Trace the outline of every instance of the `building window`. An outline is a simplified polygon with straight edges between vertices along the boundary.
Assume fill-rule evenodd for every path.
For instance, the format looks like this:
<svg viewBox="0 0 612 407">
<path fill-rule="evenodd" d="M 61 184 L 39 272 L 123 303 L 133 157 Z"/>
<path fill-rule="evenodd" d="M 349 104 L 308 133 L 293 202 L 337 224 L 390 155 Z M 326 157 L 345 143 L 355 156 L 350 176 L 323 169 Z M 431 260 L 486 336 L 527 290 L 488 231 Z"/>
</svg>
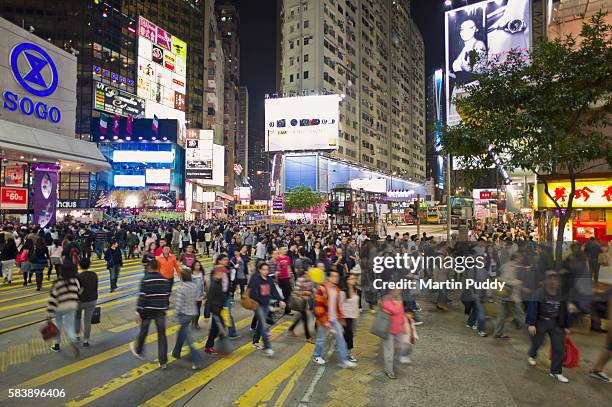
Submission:
<svg viewBox="0 0 612 407">
<path fill-rule="evenodd" d="M 294 49 L 294 41 L 290 40 L 289 43 L 289 47 L 290 49 Z"/>
<path fill-rule="evenodd" d="M 308 45 L 309 43 L 310 38 L 309 37 L 305 37 L 303 41 L 304 46 Z"/>
<path fill-rule="evenodd" d="M 292 74 L 291 73 L 289 77 L 289 81 L 291 84 L 294 80 L 294 75 Z"/>
<path fill-rule="evenodd" d="M 309 71 L 304 71 L 303 78 L 304 79 L 308 79 L 309 77 Z"/>
<path fill-rule="evenodd" d="M 289 30 L 290 33 L 293 33 L 294 31 L 294 26 L 292 25 L 290 25 Z"/>
<path fill-rule="evenodd" d="M 305 29 L 309 28 L 309 21 L 307 20 L 305 20 L 303 26 L 304 30 Z"/>
<path fill-rule="evenodd" d="M 303 60 L 304 62 L 308 62 L 309 60 L 309 55 L 307 54 L 305 54 Z"/>
</svg>

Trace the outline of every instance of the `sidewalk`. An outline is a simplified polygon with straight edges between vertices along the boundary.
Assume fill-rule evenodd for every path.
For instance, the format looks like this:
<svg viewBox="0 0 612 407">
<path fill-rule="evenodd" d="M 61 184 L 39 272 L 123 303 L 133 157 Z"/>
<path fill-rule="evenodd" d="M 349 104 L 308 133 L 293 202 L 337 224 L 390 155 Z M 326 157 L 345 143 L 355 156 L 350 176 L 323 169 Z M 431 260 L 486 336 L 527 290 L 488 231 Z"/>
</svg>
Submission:
<svg viewBox="0 0 612 407">
<path fill-rule="evenodd" d="M 335 356 L 330 357 L 324 370 L 312 363 L 307 368 L 285 406 L 401 406 L 556 406 L 606 406 L 612 399 L 612 386 L 588 377 L 588 372 L 603 345 L 604 336 L 600 334 L 571 335 L 581 352 L 580 366 L 575 369 L 565 369 L 564 373 L 571 381 L 564 385 L 548 376 L 548 344 L 541 349 L 537 367 L 529 367 L 526 361 L 529 342 L 526 332 L 509 328 L 507 333 L 513 338 L 506 340 L 496 340 L 491 337 L 481 338 L 466 327 L 460 303 L 454 301 L 448 314 L 432 311 L 433 305 L 421 296 L 420 302 L 424 309 L 422 316 L 425 323 L 418 327 L 420 339 L 412 356 L 412 365 L 398 365 L 396 370 L 397 380 L 389 380 L 383 373 L 381 340 L 370 334 L 368 330 L 374 315 L 365 314 L 359 325 L 354 354 L 360 363 L 356 370 L 343 370 L 336 366 Z M 612 375 L 612 365 L 607 365 L 607 374 Z"/>
</svg>

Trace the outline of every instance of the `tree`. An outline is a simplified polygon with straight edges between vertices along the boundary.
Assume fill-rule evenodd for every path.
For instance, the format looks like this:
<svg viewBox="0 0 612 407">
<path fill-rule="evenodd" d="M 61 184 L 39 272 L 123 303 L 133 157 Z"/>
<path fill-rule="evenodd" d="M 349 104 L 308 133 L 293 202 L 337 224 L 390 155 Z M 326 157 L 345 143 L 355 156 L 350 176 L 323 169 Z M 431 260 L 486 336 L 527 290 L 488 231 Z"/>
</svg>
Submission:
<svg viewBox="0 0 612 407">
<path fill-rule="evenodd" d="M 298 186 L 288 192 L 285 202 L 285 211 L 289 212 L 294 210 L 303 212 L 322 204 L 323 200 L 322 196 L 308 187 Z"/>
<path fill-rule="evenodd" d="M 572 215 L 577 179 L 589 169 L 606 161 L 612 164 L 612 141 L 604 132 L 609 123 L 612 111 L 612 26 L 605 23 L 603 13 L 598 13 L 585 23 L 578 38 L 569 36 L 559 40 L 541 43 L 529 53 L 512 51 L 503 60 L 499 58 L 488 60 L 483 56 L 472 56 L 472 65 L 478 67 L 475 74 L 478 82 L 468 86 L 467 94 L 455 101 L 463 123 L 444 128 L 443 147 L 446 152 L 458 157 L 461 165 L 470 170 L 478 170 L 495 165 L 491 148 L 501 156 L 507 169 L 521 169 L 535 173 L 544 185 L 545 194 L 555 203 L 559 218 L 556 248 L 556 266 L 560 268 L 564 228 Z M 545 175 L 554 178 L 569 179 L 571 186 L 566 205 L 562 207 L 551 195 Z"/>
</svg>

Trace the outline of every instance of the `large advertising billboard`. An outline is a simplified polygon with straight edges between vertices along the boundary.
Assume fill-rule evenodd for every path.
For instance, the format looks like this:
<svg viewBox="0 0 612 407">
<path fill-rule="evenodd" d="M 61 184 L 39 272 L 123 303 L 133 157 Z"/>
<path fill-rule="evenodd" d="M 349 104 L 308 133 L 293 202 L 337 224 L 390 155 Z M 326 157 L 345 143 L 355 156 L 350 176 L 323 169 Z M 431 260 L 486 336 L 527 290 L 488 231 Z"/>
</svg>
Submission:
<svg viewBox="0 0 612 407">
<path fill-rule="evenodd" d="M 33 185 L 33 222 L 42 228 L 55 225 L 56 221 L 57 195 L 58 179 L 58 172 L 54 170 L 48 170 L 43 168 L 34 170 Z"/>
<path fill-rule="evenodd" d="M 334 150 L 338 149 L 339 128 L 338 128 L 340 95 L 317 95 L 312 96 L 265 99 L 266 142 L 265 147 L 267 151 L 303 151 Z"/>
<path fill-rule="evenodd" d="M 460 118 L 453 100 L 465 94 L 467 86 L 475 82 L 475 76 L 474 71 L 478 69 L 478 65 L 472 66 L 471 61 L 471 54 L 484 54 L 489 59 L 499 58 L 503 62 L 504 55 L 512 50 L 529 51 L 531 42 L 530 0 L 490 0 L 447 11 L 445 15 L 446 61 L 446 75 L 447 125 L 454 125 L 460 122 Z"/>
<path fill-rule="evenodd" d="M 127 92 L 119 89 L 119 88 L 96 81 L 94 81 L 94 90 L 95 94 L 94 101 L 94 109 L 112 114 L 117 114 L 121 116 L 143 117 L 145 112 L 145 100 Z"/>
<path fill-rule="evenodd" d="M 199 184 L 222 186 L 224 185 L 224 175 L 225 151 L 224 147 L 213 143 L 214 135 L 214 130 L 188 129 L 185 147 L 185 175 L 187 180 L 198 180 Z"/>
<path fill-rule="evenodd" d="M 107 191 L 99 190 L 97 191 L 92 191 L 91 204 L 91 208 L 128 208 L 151 209 L 158 209 L 175 210 L 176 206 L 176 191 L 140 190 L 117 190 Z"/>
<path fill-rule="evenodd" d="M 161 113 L 160 117 L 170 117 L 165 112 L 176 110 L 185 113 L 186 104 L 186 64 L 187 46 L 185 42 L 167 32 L 141 16 L 139 20 L 137 93 L 137 95 L 147 100 L 147 116 L 150 112 Z"/>
</svg>

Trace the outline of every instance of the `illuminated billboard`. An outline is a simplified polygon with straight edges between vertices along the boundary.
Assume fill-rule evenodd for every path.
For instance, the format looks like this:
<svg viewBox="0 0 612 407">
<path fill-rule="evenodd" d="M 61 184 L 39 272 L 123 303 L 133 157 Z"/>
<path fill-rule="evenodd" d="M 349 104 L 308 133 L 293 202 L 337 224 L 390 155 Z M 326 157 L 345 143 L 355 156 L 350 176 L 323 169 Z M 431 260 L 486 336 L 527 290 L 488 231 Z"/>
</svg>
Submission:
<svg viewBox="0 0 612 407">
<path fill-rule="evenodd" d="M 339 103 L 341 99 L 339 95 L 323 95 L 319 96 L 312 96 L 265 99 L 266 144 L 265 145 L 266 151 L 301 151 L 334 150 L 338 149 L 338 137 Z"/>
<path fill-rule="evenodd" d="M 467 86 L 475 82 L 475 71 L 479 66 L 471 66 L 471 55 L 478 54 L 484 54 L 489 59 L 499 58 L 501 63 L 505 54 L 512 50 L 529 51 L 531 43 L 531 33 L 530 0 L 490 0 L 447 11 L 445 15 L 446 65 L 446 99 L 447 125 L 454 125 L 460 122 L 460 118 L 453 100 L 465 94 Z"/>
<path fill-rule="evenodd" d="M 178 118 L 171 114 L 172 110 L 183 112 L 183 119 L 186 106 L 186 64 L 187 46 L 185 42 L 167 32 L 141 16 L 139 20 L 138 59 L 137 95 L 147 101 L 147 116 L 157 115 L 161 117 L 167 117 Z"/>
<path fill-rule="evenodd" d="M 224 185 L 224 163 L 225 151 L 224 147 L 213 143 L 214 134 L 214 130 L 188 129 L 185 147 L 185 175 L 187 180 L 198 180 L 199 184 L 222 186 Z"/>
</svg>

